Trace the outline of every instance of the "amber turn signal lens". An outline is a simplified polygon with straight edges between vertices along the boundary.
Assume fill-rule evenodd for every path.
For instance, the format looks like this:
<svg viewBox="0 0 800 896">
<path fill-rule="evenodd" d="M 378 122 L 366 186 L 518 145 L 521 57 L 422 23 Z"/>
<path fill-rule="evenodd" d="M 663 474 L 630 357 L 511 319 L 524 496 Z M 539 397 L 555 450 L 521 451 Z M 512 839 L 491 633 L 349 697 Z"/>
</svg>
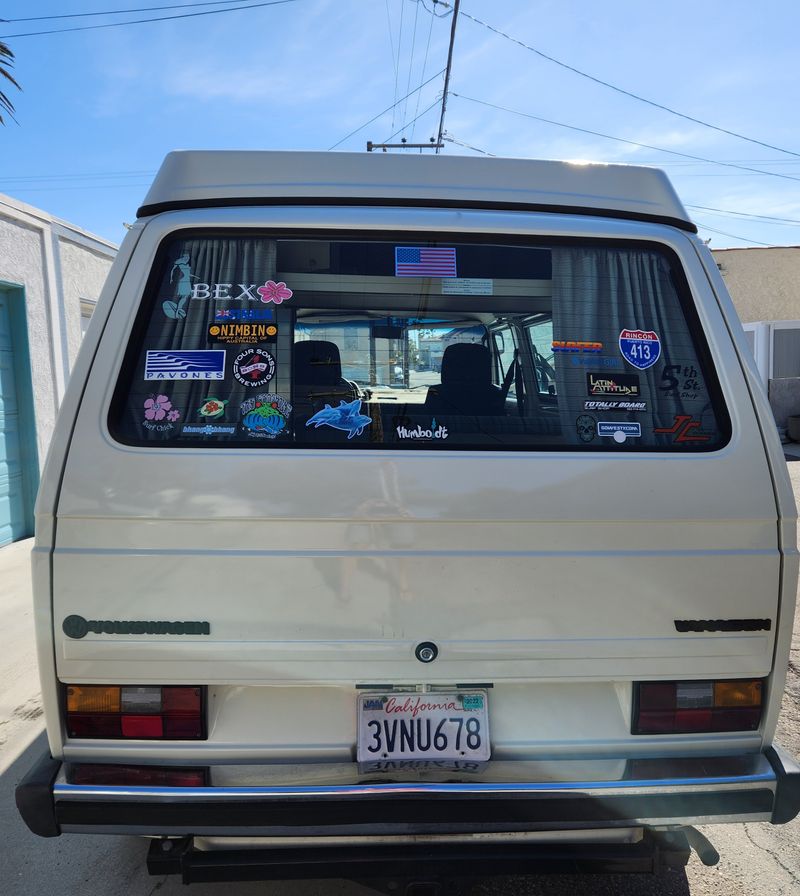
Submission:
<svg viewBox="0 0 800 896">
<path fill-rule="evenodd" d="M 719 681 L 714 683 L 714 705 L 718 707 L 749 707 L 760 706 L 762 702 L 763 682 L 759 679 L 749 681 Z"/>
<path fill-rule="evenodd" d="M 67 712 L 89 713 L 120 712 L 120 686 L 83 686 L 69 685 L 67 689 Z"/>
</svg>

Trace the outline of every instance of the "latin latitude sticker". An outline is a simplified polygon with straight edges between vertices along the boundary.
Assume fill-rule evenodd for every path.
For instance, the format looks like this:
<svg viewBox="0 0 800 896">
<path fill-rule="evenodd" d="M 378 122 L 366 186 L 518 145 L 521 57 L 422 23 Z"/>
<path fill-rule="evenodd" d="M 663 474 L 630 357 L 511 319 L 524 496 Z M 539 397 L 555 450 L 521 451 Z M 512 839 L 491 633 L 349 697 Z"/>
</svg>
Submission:
<svg viewBox="0 0 800 896">
<path fill-rule="evenodd" d="M 619 337 L 619 345 L 621 354 L 627 362 L 641 370 L 648 369 L 656 363 L 661 354 L 661 344 L 658 334 L 654 331 L 650 331 L 623 329 Z"/>
<path fill-rule="evenodd" d="M 276 368 L 275 359 L 270 353 L 260 348 L 246 350 L 237 355 L 233 363 L 233 374 L 240 383 L 248 387 L 259 387 L 264 385 L 273 378 Z"/>
</svg>

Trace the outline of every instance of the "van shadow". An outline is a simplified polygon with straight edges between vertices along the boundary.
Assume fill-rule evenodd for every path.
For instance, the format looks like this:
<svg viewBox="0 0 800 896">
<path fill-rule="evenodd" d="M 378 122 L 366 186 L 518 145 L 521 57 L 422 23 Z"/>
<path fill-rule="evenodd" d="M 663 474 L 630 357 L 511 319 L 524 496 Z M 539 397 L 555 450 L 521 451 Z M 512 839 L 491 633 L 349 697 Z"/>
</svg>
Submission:
<svg viewBox="0 0 800 896">
<path fill-rule="evenodd" d="M 160 896 L 231 896 L 367 896 L 375 891 L 355 882 L 336 880 L 202 884 L 194 884 L 188 891 L 177 876 L 157 878 L 149 876 L 145 865 L 148 842 L 141 837 L 70 834 L 50 839 L 37 837 L 28 830 L 18 813 L 14 801 L 14 787 L 48 747 L 44 731 L 14 761 L 0 777 L 0 840 L 3 844 L 2 865 L 3 896 L 28 896 L 40 893 L 57 893 L 61 896 L 146 896 L 157 890 Z M 457 892 L 477 896 L 590 896 L 606 893 L 616 896 L 690 896 L 686 872 L 680 871 L 658 877 L 631 875 L 547 875 L 532 877 L 471 878 L 462 882 Z"/>
</svg>

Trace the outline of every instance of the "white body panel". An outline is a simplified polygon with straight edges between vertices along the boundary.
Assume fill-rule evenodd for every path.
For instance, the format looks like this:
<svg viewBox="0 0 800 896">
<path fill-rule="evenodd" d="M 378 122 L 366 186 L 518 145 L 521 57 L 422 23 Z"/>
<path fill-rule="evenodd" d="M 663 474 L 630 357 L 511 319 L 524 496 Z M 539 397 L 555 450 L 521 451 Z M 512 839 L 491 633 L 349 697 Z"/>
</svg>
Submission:
<svg viewBox="0 0 800 896">
<path fill-rule="evenodd" d="M 400 685 L 495 684 L 489 700 L 495 757 L 571 754 L 599 756 L 756 750 L 772 737 L 781 692 L 775 688 L 762 731 L 745 734 L 633 737 L 630 733 L 632 680 L 770 677 L 774 658 L 787 656 L 796 576 L 791 496 L 778 466 L 779 450 L 753 370 L 743 367 L 740 328 L 730 308 L 715 301 L 697 240 L 668 226 L 520 212 L 308 207 L 257 208 L 170 212 L 147 223 L 136 247 L 136 264 L 117 292 L 104 298 L 105 332 L 88 344 L 84 359 L 96 348 L 58 492 L 59 464 L 51 463 L 40 506 L 39 551 L 52 551 L 53 670 L 45 684 L 53 708 L 56 682 L 209 684 L 209 742 L 196 745 L 73 741 L 64 746 L 57 713 L 47 715 L 54 756 L 245 762 L 260 758 L 342 759 L 351 755 L 355 737 L 355 685 L 369 683 Z M 105 423 L 126 340 L 160 239 L 180 228 L 300 229 L 339 228 L 353 231 L 580 237 L 649 240 L 671 247 L 681 259 L 709 345 L 732 423 L 733 437 L 722 450 L 705 454 L 639 454 L 427 452 L 342 451 L 131 448 L 113 442 Z M 65 638 L 59 625 L 70 613 L 96 619 L 178 619 L 210 621 L 211 636 Z M 781 627 L 757 632 L 678 634 L 675 619 L 777 618 L 782 587 Z M 440 645 L 440 657 L 428 668 L 414 659 L 414 646 L 429 639 Z M 38 594 L 44 655 L 49 604 L 42 574 Z M 57 526 L 52 544 L 46 534 L 57 495 Z"/>
</svg>

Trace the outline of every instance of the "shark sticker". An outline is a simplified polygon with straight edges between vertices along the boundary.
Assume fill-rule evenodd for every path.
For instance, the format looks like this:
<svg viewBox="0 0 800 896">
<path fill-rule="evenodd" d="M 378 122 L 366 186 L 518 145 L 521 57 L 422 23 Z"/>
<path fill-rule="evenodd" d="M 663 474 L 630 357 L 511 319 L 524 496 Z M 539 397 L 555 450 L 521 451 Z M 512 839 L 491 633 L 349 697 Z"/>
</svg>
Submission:
<svg viewBox="0 0 800 896">
<path fill-rule="evenodd" d="M 372 418 L 361 413 L 361 399 L 356 399 L 349 403 L 341 400 L 339 406 L 335 408 L 327 404 L 307 421 L 306 426 L 314 425 L 315 429 L 321 426 L 328 426 L 348 433 L 348 439 L 352 439 L 354 436 L 362 434 L 366 426 L 372 423 Z"/>
</svg>

